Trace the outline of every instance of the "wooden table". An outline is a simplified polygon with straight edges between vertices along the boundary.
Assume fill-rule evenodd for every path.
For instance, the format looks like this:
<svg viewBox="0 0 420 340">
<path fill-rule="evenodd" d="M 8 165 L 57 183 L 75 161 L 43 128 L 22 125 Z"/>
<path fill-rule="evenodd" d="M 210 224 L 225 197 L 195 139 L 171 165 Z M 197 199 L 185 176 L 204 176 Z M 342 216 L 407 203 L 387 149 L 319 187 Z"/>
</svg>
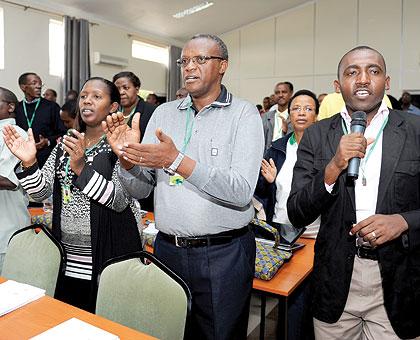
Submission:
<svg viewBox="0 0 420 340">
<path fill-rule="evenodd" d="M 279 338 L 287 339 L 287 324 L 288 298 L 295 290 L 308 276 L 312 270 L 313 266 L 315 239 L 310 239 L 300 238 L 297 242 L 305 244 L 305 247 L 296 251 L 293 255 L 289 262 L 285 263 L 271 280 L 267 281 L 254 278 L 253 284 L 253 290 L 261 296 L 261 312 L 260 339 L 264 339 L 265 327 L 265 318 L 266 296 L 275 296 L 279 301 L 278 311 L 277 336 Z"/>
<path fill-rule="evenodd" d="M 119 336 L 120 340 L 127 339 L 155 339 L 155 338 L 104 318 L 77 308 L 48 296 L 45 296 L 16 310 L 0 317 L 0 339 L 15 340 L 27 339 L 43 332 L 69 319 L 74 317 L 114 334 Z M 0 283 L 7 281 L 0 276 Z"/>
</svg>

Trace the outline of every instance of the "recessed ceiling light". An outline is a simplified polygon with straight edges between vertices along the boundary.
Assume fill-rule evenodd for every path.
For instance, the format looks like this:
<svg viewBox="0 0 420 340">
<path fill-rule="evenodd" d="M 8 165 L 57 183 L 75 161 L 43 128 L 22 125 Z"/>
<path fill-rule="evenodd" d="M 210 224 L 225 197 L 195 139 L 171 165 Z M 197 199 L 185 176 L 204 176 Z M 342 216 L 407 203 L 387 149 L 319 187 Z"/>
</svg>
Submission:
<svg viewBox="0 0 420 340">
<path fill-rule="evenodd" d="M 215 3 L 206 1 L 200 4 L 184 10 L 177 13 L 173 15 L 173 17 L 179 19 L 184 17 L 195 13 L 205 9 L 213 5 Z"/>
</svg>

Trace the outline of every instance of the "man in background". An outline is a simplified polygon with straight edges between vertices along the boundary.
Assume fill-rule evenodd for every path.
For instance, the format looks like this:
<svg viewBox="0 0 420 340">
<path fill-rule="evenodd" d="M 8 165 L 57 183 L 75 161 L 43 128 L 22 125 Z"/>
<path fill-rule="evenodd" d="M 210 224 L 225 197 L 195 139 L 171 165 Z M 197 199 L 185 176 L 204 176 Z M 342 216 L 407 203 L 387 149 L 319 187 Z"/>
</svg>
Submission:
<svg viewBox="0 0 420 340">
<path fill-rule="evenodd" d="M 159 103 L 157 95 L 153 93 L 151 93 L 147 96 L 146 101 L 146 102 L 152 105 L 158 106 L 161 103 Z"/>
<path fill-rule="evenodd" d="M 401 102 L 402 110 L 405 111 L 418 115 L 420 115 L 420 109 L 412 104 L 411 102 L 412 100 L 411 96 L 409 92 L 406 91 L 402 93 Z"/>
<path fill-rule="evenodd" d="M 24 95 L 23 100 L 18 103 L 16 110 L 16 124 L 26 131 L 30 128 L 32 128 L 36 144 L 37 152 L 37 160 L 40 168 L 43 166 L 55 145 L 58 138 L 66 133 L 66 129 L 63 124 L 60 118 L 60 108 L 57 103 L 41 98 L 42 81 L 38 75 L 32 72 L 28 72 L 21 75 L 18 80 L 19 85 Z"/>
<path fill-rule="evenodd" d="M 185 87 L 181 87 L 181 88 L 177 90 L 176 95 L 176 99 L 180 99 L 184 98 L 188 96 L 188 92 Z"/>
<path fill-rule="evenodd" d="M 280 82 L 275 86 L 274 91 L 275 97 L 277 101 L 276 105 L 270 108 L 270 110 L 263 115 L 262 118 L 264 132 L 265 146 L 265 151 L 270 147 L 272 142 L 284 136 L 291 131 L 288 109 L 288 104 L 293 94 L 293 86 L 291 83 L 286 81 L 287 82 Z"/>
<path fill-rule="evenodd" d="M 44 93 L 44 98 L 50 101 L 55 102 L 56 102 L 57 98 L 57 92 L 55 90 L 51 89 L 47 89 Z"/>
</svg>

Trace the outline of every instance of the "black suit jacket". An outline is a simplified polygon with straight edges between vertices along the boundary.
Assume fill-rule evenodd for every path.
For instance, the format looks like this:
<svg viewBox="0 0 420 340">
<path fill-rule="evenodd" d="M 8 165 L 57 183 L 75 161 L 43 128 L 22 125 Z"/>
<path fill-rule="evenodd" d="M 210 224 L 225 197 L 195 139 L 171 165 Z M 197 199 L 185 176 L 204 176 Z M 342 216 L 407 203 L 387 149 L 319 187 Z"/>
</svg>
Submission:
<svg viewBox="0 0 420 340">
<path fill-rule="evenodd" d="M 299 146 L 290 196 L 288 200 L 288 212 L 290 220 L 294 226 L 301 227 L 308 225 L 321 215 L 321 224 L 315 247 L 315 256 L 313 274 L 314 289 L 313 300 L 314 316 L 319 320 L 330 323 L 338 321 L 344 309 L 349 290 L 356 248 L 355 237 L 348 235 L 352 225 L 356 221 L 354 187 L 349 186 L 345 181 L 346 171 L 342 173 L 335 184 L 331 194 L 327 192 L 324 182 L 325 167 L 334 155 L 343 132 L 341 126 L 341 116 L 338 114 L 328 119 L 319 122 L 306 130 Z M 408 231 L 396 239 L 378 248 L 380 269 L 381 273 L 385 308 L 394 330 L 402 338 L 420 336 L 420 139 L 420 117 L 400 111 L 390 110 L 388 123 L 383 132 L 382 160 L 376 210 L 377 214 L 401 214 L 408 223 Z"/>
<path fill-rule="evenodd" d="M 36 155 L 39 166 L 41 168 L 48 158 L 56 143 L 57 138 L 64 135 L 67 131 L 60 118 L 60 106 L 54 102 L 41 98 L 41 101 L 37 110 L 32 126 L 34 137 L 36 142 L 39 142 L 39 135 L 48 138 L 50 142 L 50 145 L 42 149 L 38 150 Z M 18 103 L 15 111 L 16 117 L 16 122 L 18 126 L 27 131 L 29 127 L 25 113 L 24 115 L 23 101 Z M 26 105 L 27 108 L 28 118 L 31 119 L 35 110 L 36 103 Z"/>
</svg>

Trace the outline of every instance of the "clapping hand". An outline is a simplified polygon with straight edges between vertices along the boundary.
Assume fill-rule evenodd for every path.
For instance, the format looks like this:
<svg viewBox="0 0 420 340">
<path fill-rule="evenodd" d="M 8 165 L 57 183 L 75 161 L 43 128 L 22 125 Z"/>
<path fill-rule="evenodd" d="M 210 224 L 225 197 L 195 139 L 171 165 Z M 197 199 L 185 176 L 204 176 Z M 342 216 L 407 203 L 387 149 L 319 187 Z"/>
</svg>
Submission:
<svg viewBox="0 0 420 340">
<path fill-rule="evenodd" d="M 122 112 L 118 112 L 108 116 L 102 123 L 102 128 L 106 135 L 108 143 L 109 143 L 114 153 L 119 157 L 121 165 L 126 169 L 131 168 L 134 164 L 125 158 L 121 157 L 121 149 L 125 144 L 130 143 L 139 143 L 141 135 L 139 126 L 140 122 L 140 114 L 138 111 L 134 116 L 132 122 L 132 127 L 129 127 L 126 123 Z"/>
<path fill-rule="evenodd" d="M 28 139 L 26 140 L 18 133 L 14 127 L 10 125 L 6 125 L 3 130 L 4 141 L 9 149 L 15 156 L 21 160 L 24 167 L 28 167 L 36 163 L 36 145 L 31 127 L 28 131 Z"/>
<path fill-rule="evenodd" d="M 83 133 L 81 133 L 74 129 L 72 129 L 72 136 L 66 135 L 63 138 L 64 150 L 69 154 L 70 158 L 70 166 L 74 173 L 79 176 L 83 169 L 85 165 L 85 138 Z"/>
<path fill-rule="evenodd" d="M 132 164 L 136 164 L 143 167 L 154 168 L 158 168 L 169 167 L 174 161 L 179 153 L 172 139 L 161 130 L 161 128 L 158 128 L 155 133 L 159 141 L 157 144 L 141 144 L 137 142 L 135 143 L 125 143 L 120 152 L 120 154 L 124 159 Z"/>
<path fill-rule="evenodd" d="M 268 183 L 272 183 L 275 181 L 277 174 L 277 169 L 274 162 L 272 158 L 270 158 L 269 161 L 268 161 L 264 159 L 262 160 L 261 169 L 261 173 Z"/>
</svg>

